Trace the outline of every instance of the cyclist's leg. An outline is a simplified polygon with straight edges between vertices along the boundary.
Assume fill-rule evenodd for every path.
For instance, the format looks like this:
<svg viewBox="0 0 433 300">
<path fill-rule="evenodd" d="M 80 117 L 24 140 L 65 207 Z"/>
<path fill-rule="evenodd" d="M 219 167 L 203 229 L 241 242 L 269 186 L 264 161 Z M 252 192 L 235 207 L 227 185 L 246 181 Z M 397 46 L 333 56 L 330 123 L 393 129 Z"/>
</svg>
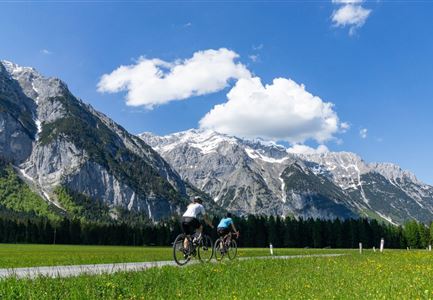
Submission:
<svg viewBox="0 0 433 300">
<path fill-rule="evenodd" d="M 203 226 L 202 224 L 198 224 L 200 225 L 195 229 L 197 240 L 201 239 L 203 230 Z"/>
<path fill-rule="evenodd" d="M 231 233 L 231 229 L 229 229 L 227 233 L 227 244 L 230 244 L 232 235 Z"/>
<path fill-rule="evenodd" d="M 185 237 L 183 242 L 184 250 L 188 249 L 189 247 L 189 239 L 188 241 L 187 237 Z"/>
<path fill-rule="evenodd" d="M 228 228 L 224 230 L 224 241 L 226 246 L 230 245 L 231 237 L 231 230 Z"/>
<path fill-rule="evenodd" d="M 218 234 L 220 238 L 221 236 L 220 243 L 220 248 L 218 249 L 222 250 L 224 246 L 225 236 L 225 230 L 222 228 L 218 228 L 217 230 L 217 234 Z"/>
<path fill-rule="evenodd" d="M 186 219 L 185 218 L 182 222 L 182 231 L 184 232 L 185 236 L 183 243 L 184 250 L 188 250 L 189 248 L 189 241 L 187 237 L 187 235 L 190 235 L 191 233 L 191 227 L 190 220 Z"/>
</svg>

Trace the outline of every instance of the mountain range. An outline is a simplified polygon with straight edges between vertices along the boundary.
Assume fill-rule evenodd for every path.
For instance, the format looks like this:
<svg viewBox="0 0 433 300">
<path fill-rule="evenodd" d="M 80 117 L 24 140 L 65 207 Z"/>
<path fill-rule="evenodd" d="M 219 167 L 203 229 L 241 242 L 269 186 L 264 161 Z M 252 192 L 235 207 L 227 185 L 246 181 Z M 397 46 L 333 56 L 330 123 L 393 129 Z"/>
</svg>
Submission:
<svg viewBox="0 0 433 300">
<path fill-rule="evenodd" d="M 426 223 L 433 219 L 433 187 L 419 181 L 414 174 L 403 170 L 398 166 L 390 163 L 366 163 L 355 153 L 322 151 L 302 154 L 291 153 L 291 149 L 277 144 L 258 140 L 252 141 L 222 134 L 209 130 L 200 130 L 195 129 L 160 137 L 150 133 L 144 133 L 139 136 L 169 162 L 182 178 L 210 195 L 217 204 L 240 215 L 253 214 L 322 218 L 328 219 L 364 216 L 398 224 L 410 219 L 416 219 Z"/>
<path fill-rule="evenodd" d="M 205 200 L 205 206 L 212 212 L 221 213 L 227 210 L 239 215 L 253 214 L 326 219 L 368 217 L 399 224 L 412 218 L 428 223 L 433 217 L 433 187 L 421 182 L 411 173 L 391 163 L 366 163 L 358 155 L 347 152 L 328 152 L 296 154 L 289 148 L 270 142 L 243 139 L 208 130 L 195 129 L 163 136 L 146 133 L 134 136 L 112 120 L 72 94 L 64 82 L 56 78 L 45 77 L 32 68 L 19 66 L 7 61 L 0 61 L 0 209 L 23 211 L 28 213 L 78 217 L 94 220 L 124 220 L 134 218 L 156 221 L 181 213 L 192 196 L 201 195 Z"/>
</svg>

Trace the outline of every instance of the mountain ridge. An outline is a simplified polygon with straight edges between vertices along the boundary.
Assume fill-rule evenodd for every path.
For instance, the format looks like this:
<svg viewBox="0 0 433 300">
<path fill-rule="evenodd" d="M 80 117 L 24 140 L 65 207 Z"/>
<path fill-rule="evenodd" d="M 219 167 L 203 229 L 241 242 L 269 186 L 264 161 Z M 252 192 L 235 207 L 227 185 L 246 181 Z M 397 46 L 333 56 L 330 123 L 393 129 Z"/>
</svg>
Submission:
<svg viewBox="0 0 433 300">
<path fill-rule="evenodd" d="M 60 188 L 88 197 L 107 206 L 114 218 L 119 215 L 118 210 L 125 210 L 140 213 L 154 220 L 169 217 L 180 213 L 188 202 L 188 198 L 200 192 L 181 179 L 177 172 L 156 152 L 142 140 L 126 131 L 125 129 L 72 94 L 65 83 L 56 78 L 47 78 L 40 74 L 33 68 L 19 66 L 10 62 L 0 61 L 0 158 L 12 164 L 22 179 L 34 188 L 47 201 L 61 209 L 65 210 L 59 200 L 58 192 Z M 211 201 L 210 207 L 218 209 Z"/>
<path fill-rule="evenodd" d="M 324 190 L 334 191 L 321 200 L 324 203 L 340 205 L 344 197 L 344 206 L 356 216 L 370 216 L 393 223 L 400 223 L 413 218 L 427 222 L 433 218 L 433 187 L 421 182 L 414 174 L 391 163 L 366 163 L 359 155 L 349 152 L 338 152 L 322 151 L 318 153 L 300 154 L 292 153 L 290 149 L 272 142 L 266 142 L 259 140 L 247 140 L 202 129 L 193 129 L 160 137 L 148 132 L 138 135 L 165 158 L 183 177 L 210 194 L 217 203 L 225 194 L 238 195 L 243 194 L 239 201 L 245 203 L 239 207 L 229 204 L 228 209 L 241 214 L 256 213 L 290 215 L 295 209 L 293 204 L 301 205 L 299 199 L 312 204 L 311 197 L 322 196 Z M 238 163 L 243 161 L 246 166 L 239 166 L 253 178 L 258 177 L 249 183 L 268 191 L 271 195 L 244 193 L 242 189 L 248 186 L 230 165 L 230 158 Z M 303 193 L 298 185 L 294 190 L 295 182 L 287 176 L 298 176 L 298 180 L 309 178 L 306 182 L 315 182 L 323 187 L 314 193 Z M 328 209 L 322 209 L 322 214 L 297 210 L 294 214 L 303 217 L 348 217 L 350 212 L 334 214 Z M 248 198 L 269 202 L 268 206 L 275 205 L 276 209 L 251 208 L 246 203 Z M 223 185 L 215 174 L 219 172 L 228 183 Z M 297 170 L 297 175 L 285 170 L 291 166 Z M 221 166 L 218 156 L 224 157 L 225 167 Z M 302 179 L 300 177 L 299 169 L 303 172 Z M 240 183 L 241 189 L 235 186 Z M 335 196 L 341 193 L 340 197 Z"/>
</svg>

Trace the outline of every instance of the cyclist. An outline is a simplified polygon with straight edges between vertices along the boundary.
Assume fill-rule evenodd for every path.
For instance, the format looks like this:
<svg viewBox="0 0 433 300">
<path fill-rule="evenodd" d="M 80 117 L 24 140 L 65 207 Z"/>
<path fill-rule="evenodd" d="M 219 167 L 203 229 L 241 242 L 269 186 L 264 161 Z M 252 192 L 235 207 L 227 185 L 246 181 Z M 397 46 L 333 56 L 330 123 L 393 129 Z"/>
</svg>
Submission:
<svg viewBox="0 0 433 300">
<path fill-rule="evenodd" d="M 232 230 L 237 236 L 239 233 L 236 229 L 236 228 L 232 219 L 232 215 L 231 213 L 227 213 L 224 219 L 223 217 L 217 227 L 217 232 L 220 237 L 223 237 L 230 233 Z M 230 242 L 230 239 L 228 239 L 228 242 Z"/>
<path fill-rule="evenodd" d="M 197 233 L 197 237 L 192 241 L 197 242 L 201 239 L 202 232 L 203 230 L 203 226 L 199 220 L 199 217 L 203 217 L 204 221 L 212 228 L 214 228 L 211 221 L 206 213 L 203 205 L 202 204 L 202 200 L 200 196 L 195 196 L 192 203 L 188 205 L 187 209 L 183 215 L 181 224 L 183 232 L 188 235 L 192 235 L 193 233 Z M 186 237 L 183 244 L 185 249 L 189 249 L 189 241 Z"/>
</svg>

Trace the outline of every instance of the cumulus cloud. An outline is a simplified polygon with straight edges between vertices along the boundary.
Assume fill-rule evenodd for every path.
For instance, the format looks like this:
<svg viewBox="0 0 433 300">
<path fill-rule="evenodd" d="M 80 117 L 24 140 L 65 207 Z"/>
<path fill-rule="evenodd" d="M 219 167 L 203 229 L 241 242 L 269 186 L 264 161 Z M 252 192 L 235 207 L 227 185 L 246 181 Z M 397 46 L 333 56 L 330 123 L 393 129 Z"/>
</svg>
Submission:
<svg viewBox="0 0 433 300">
<path fill-rule="evenodd" d="M 368 135 L 368 129 L 366 128 L 364 128 L 359 131 L 360 136 L 362 139 L 366 139 Z"/>
<path fill-rule="evenodd" d="M 314 148 L 304 145 L 297 144 L 287 149 L 287 152 L 294 154 L 312 155 L 315 154 L 322 154 L 330 151 L 329 150 L 325 145 L 320 145 L 316 148 Z"/>
<path fill-rule="evenodd" d="M 339 9 L 335 11 L 332 18 L 336 26 L 354 26 L 359 27 L 363 25 L 371 12 L 371 10 L 363 8 L 362 6 L 354 5 L 344 5 Z"/>
<path fill-rule="evenodd" d="M 200 127 L 212 129 L 226 134 L 249 138 L 261 138 L 274 141 L 283 140 L 295 144 L 301 143 L 312 138 L 320 143 L 333 138 L 334 134 L 340 130 L 340 122 L 332 103 L 326 102 L 306 91 L 304 86 L 290 79 L 276 77 L 270 85 L 263 85 L 260 78 L 241 78 L 227 95 L 227 103 L 217 105 L 200 120 Z"/>
<path fill-rule="evenodd" d="M 338 9 L 333 11 L 332 20 L 335 26 L 340 27 L 349 27 L 349 34 L 354 34 L 357 28 L 362 27 L 365 23 L 371 12 L 371 10 L 365 8 L 361 5 L 364 0 L 333 0 L 333 3 L 341 5 Z"/>
<path fill-rule="evenodd" d="M 183 100 L 193 96 L 197 96 L 220 91 L 226 87 L 231 79 L 248 78 L 251 76 L 249 71 L 243 64 L 236 62 L 238 54 L 225 48 L 215 50 L 212 49 L 208 50 L 195 52 L 191 58 L 172 62 L 168 62 L 158 59 L 148 59 L 141 57 L 135 64 L 126 66 L 121 66 L 109 74 L 103 75 L 98 84 L 98 91 L 102 93 L 115 93 L 123 91 L 127 91 L 126 100 L 127 105 L 134 106 L 144 106 L 150 109 L 157 105 L 161 105 L 176 100 Z"/>
</svg>

